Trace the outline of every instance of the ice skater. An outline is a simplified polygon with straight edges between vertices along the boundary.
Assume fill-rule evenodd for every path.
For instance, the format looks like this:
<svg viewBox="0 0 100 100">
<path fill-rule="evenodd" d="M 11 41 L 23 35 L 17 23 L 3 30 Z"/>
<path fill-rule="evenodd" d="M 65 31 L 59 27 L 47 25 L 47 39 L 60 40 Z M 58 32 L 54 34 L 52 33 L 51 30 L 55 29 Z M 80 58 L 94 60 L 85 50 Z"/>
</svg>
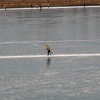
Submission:
<svg viewBox="0 0 100 100">
<path fill-rule="evenodd" d="M 46 43 L 45 48 L 47 51 L 47 55 L 49 55 L 53 54 L 53 51 L 52 53 L 50 48 Z"/>
</svg>

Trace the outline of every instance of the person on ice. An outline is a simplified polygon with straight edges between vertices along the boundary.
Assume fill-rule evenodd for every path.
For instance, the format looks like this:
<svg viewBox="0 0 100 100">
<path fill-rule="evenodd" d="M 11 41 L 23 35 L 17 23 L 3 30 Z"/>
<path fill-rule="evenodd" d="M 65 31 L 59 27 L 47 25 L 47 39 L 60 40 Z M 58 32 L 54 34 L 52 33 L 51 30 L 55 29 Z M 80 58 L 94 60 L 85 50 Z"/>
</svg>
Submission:
<svg viewBox="0 0 100 100">
<path fill-rule="evenodd" d="M 49 55 L 53 54 L 53 51 L 52 53 L 50 48 L 46 43 L 45 48 L 47 51 L 48 56 Z"/>
</svg>

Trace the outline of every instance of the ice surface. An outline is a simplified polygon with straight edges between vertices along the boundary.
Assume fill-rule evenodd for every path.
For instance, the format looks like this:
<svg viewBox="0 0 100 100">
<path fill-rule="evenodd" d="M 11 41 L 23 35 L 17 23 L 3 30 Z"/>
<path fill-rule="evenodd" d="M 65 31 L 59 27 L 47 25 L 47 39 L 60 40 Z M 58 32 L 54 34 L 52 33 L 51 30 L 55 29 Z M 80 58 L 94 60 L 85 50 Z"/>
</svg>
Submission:
<svg viewBox="0 0 100 100">
<path fill-rule="evenodd" d="M 49 9 L 37 10 L 39 9 L 9 9 L 5 11 L 0 9 L 0 100 L 99 100 L 100 98 L 100 22 L 100 7 L 74 7 L 70 9 L 65 8 Z M 46 54 L 45 47 L 44 49 L 45 44 L 48 44 L 53 52 L 56 57 L 47 57 Z M 12 59 L 6 59 L 10 57 Z"/>
</svg>

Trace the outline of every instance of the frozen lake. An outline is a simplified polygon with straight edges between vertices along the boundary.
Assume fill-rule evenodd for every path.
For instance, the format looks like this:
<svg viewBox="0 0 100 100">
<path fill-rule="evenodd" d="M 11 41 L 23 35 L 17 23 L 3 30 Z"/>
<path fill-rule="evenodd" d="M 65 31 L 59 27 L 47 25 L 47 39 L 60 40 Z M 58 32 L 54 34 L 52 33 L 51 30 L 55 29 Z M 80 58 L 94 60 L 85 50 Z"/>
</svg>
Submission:
<svg viewBox="0 0 100 100">
<path fill-rule="evenodd" d="M 41 10 L 37 9 L 7 9 L 7 11 L 0 9 L 0 100 L 99 100 L 100 98 L 100 7 L 73 7 L 69 8 L 46 8 Z M 47 57 L 46 52 L 44 48 L 45 44 L 48 44 L 55 53 L 53 57 Z"/>
</svg>

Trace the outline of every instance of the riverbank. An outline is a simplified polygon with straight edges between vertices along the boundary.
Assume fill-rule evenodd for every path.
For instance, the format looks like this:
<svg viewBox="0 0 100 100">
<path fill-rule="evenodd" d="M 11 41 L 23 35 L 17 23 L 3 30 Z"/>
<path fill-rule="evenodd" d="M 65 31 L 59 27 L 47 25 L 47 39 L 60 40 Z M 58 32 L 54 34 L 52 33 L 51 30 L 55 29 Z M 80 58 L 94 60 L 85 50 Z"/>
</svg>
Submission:
<svg viewBox="0 0 100 100">
<path fill-rule="evenodd" d="M 24 1 L 20 0 L 13 0 L 15 1 L 11 0 L 8 0 L 4 1 L 0 1 L 0 8 L 19 8 L 34 7 L 40 7 L 41 6 L 46 7 L 50 7 L 65 6 L 89 6 L 100 5 L 100 0 L 86 0 L 88 1 L 82 0 L 27 0 L 29 1 L 25 0 Z"/>
</svg>

